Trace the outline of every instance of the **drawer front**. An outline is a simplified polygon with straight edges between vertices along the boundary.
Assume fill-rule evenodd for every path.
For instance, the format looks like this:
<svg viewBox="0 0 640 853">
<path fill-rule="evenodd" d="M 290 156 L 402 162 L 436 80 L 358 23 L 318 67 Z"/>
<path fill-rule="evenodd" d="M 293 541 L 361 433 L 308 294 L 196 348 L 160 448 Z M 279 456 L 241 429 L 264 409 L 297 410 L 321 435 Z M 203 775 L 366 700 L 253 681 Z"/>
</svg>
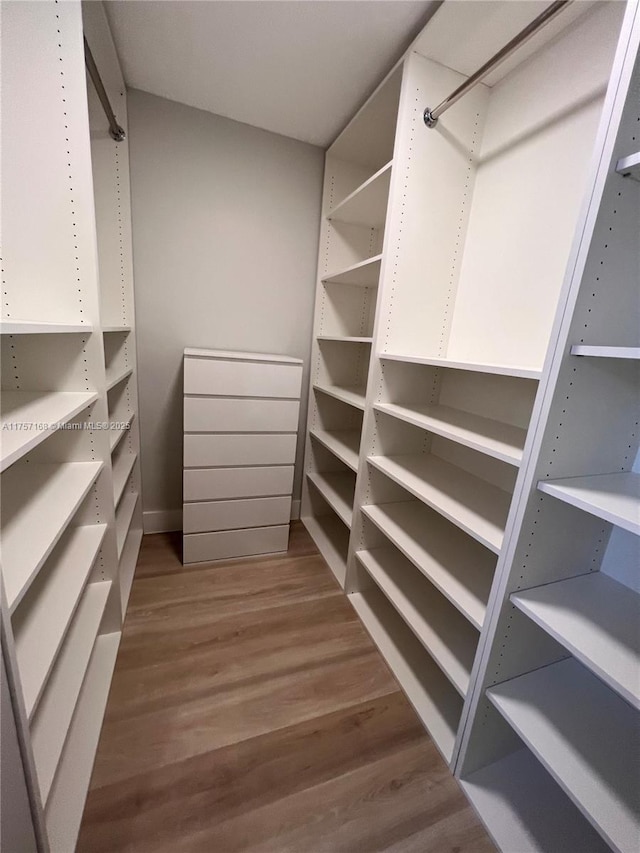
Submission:
<svg viewBox="0 0 640 853">
<path fill-rule="evenodd" d="M 297 437 L 295 433 L 288 434 L 188 434 L 184 436 L 184 467 L 191 467 L 253 465 L 279 465 L 294 464 L 295 458 Z"/>
<path fill-rule="evenodd" d="M 223 468 L 211 469 L 188 469 L 184 471 L 184 501 L 200 501 L 230 498 L 255 497 L 291 494 L 294 470 L 293 465 L 272 467 Z"/>
<path fill-rule="evenodd" d="M 287 497 L 272 497 L 244 500 L 196 502 L 184 504 L 183 527 L 184 534 L 269 526 L 289 524 L 292 498 Z"/>
<path fill-rule="evenodd" d="M 186 357 L 184 361 L 184 394 L 253 397 L 299 398 L 302 378 L 302 365 L 288 364 L 261 363 Z"/>
<path fill-rule="evenodd" d="M 278 552 L 287 550 L 289 534 L 289 524 L 280 526 L 232 531 L 191 534 L 183 536 L 183 563 L 189 563 L 200 562 Z"/>
<path fill-rule="evenodd" d="M 297 432 L 298 424 L 299 402 L 286 400 L 268 400 L 184 397 L 184 432 Z"/>
</svg>

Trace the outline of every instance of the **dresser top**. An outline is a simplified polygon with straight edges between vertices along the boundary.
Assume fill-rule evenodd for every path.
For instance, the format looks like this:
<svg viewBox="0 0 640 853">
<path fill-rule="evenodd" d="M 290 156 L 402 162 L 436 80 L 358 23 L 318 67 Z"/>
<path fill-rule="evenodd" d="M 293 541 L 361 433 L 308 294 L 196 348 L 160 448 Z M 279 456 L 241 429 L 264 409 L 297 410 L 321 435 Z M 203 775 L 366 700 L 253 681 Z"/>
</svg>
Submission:
<svg viewBox="0 0 640 853">
<path fill-rule="evenodd" d="M 272 354 L 206 349 L 193 348 L 184 348 L 184 357 L 190 357 L 245 361 L 281 363 L 292 364 L 303 364 L 302 359 L 276 354 Z"/>
</svg>

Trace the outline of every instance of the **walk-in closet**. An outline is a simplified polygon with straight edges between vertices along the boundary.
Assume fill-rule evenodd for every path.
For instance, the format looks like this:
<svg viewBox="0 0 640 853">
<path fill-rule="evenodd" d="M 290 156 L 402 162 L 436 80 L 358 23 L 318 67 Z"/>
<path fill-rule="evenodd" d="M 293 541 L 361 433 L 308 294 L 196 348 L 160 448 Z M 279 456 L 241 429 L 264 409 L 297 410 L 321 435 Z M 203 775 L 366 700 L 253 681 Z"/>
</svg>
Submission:
<svg viewBox="0 0 640 853">
<path fill-rule="evenodd" d="M 491 853 L 639 853 L 640 833 L 640 8 L 638 0 L 249 0 L 126 0 L 4 0 L 0 3 L 2 248 L 0 491 L 2 646 L 1 840 L 3 853 L 350 852 Z"/>
</svg>

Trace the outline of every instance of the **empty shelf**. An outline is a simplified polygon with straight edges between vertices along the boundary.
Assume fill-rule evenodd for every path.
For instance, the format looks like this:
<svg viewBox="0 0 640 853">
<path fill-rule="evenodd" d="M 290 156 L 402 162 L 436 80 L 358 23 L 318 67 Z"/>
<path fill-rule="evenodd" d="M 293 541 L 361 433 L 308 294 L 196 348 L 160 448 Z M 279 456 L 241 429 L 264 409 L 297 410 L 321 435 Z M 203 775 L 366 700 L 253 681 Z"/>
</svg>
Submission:
<svg viewBox="0 0 640 853">
<path fill-rule="evenodd" d="M 119 632 L 97 637 L 56 774 L 52 785 L 46 810 L 46 821 L 51 849 L 57 851 L 74 851 L 90 780 L 120 638 Z"/>
<path fill-rule="evenodd" d="M 542 481 L 538 481 L 538 489 L 617 526 L 636 534 L 640 534 L 640 474 L 629 472 L 605 474 Z"/>
<path fill-rule="evenodd" d="M 117 508 L 116 515 L 117 553 L 119 560 L 122 553 L 138 499 L 138 493 L 131 492 L 125 495 Z"/>
<path fill-rule="evenodd" d="M 38 392 L 14 391 L 2 391 L 2 414 L 0 420 L 2 435 L 0 462 L 0 471 L 3 471 L 55 432 L 61 425 L 66 423 L 94 402 L 98 395 L 94 392 L 42 391 Z"/>
<path fill-rule="evenodd" d="M 431 432 L 479 451 L 512 465 L 520 466 L 526 434 L 526 430 L 460 410 L 441 405 L 422 405 L 418 404 L 402 405 L 391 403 L 375 403 L 375 409 Z"/>
<path fill-rule="evenodd" d="M 612 848 L 620 852 L 636 850 L 640 835 L 640 790 L 638 786 L 638 773 L 640 754 L 637 712 L 574 659 L 570 658 L 490 688 L 486 695 Z"/>
<path fill-rule="evenodd" d="M 357 557 L 380 589 L 459 693 L 464 697 L 468 690 L 471 672 L 479 637 L 478 632 L 454 610 L 446 599 L 437 594 L 421 574 L 392 546 L 356 552 Z"/>
<path fill-rule="evenodd" d="M 378 285 L 381 265 L 382 255 L 380 254 L 350 266 L 333 274 L 324 276 L 322 280 L 326 283 L 344 284 L 354 286 L 373 287 Z"/>
<path fill-rule="evenodd" d="M 640 347 L 604 346 L 578 345 L 571 346 L 571 354 L 578 356 L 588 356 L 604 358 L 625 359 L 640 359 Z"/>
<path fill-rule="evenodd" d="M 640 595 L 599 571 L 512 594 L 511 599 L 515 605 L 566 647 L 570 652 L 631 704 L 640 710 Z"/>
<path fill-rule="evenodd" d="M 107 370 L 106 377 L 106 384 L 107 390 L 110 390 L 126 379 L 132 374 L 133 370 L 132 368 L 121 368 L 114 370 Z"/>
<path fill-rule="evenodd" d="M 2 502 L 3 572 L 8 605 L 13 612 L 102 470 L 102 462 L 79 462 L 75 463 L 21 465 L 11 469 L 4 475 L 2 483 Z"/>
<path fill-rule="evenodd" d="M 616 166 L 616 172 L 625 177 L 630 177 L 635 180 L 640 181 L 640 152 L 636 152 L 618 160 Z"/>
<path fill-rule="evenodd" d="M 336 385 L 326 385 L 314 384 L 314 390 L 324 393 L 350 405 L 360 410 L 364 410 L 365 404 L 365 399 L 366 389 L 357 387 L 344 387 Z"/>
<path fill-rule="evenodd" d="M 346 566 L 349 538 L 348 531 L 342 522 L 332 515 L 318 515 L 301 518 L 302 521 L 331 570 L 342 587 L 344 587 L 346 574 Z"/>
<path fill-rule="evenodd" d="M 528 749 L 523 748 L 461 780 L 461 787 L 482 820 L 498 848 L 506 853 L 594 853 L 610 853 L 609 848 Z"/>
<path fill-rule="evenodd" d="M 494 556 L 470 538 L 461 536 L 456 528 L 443 518 L 422 506 L 420 502 L 413 500 L 379 505 L 362 506 L 362 511 L 385 535 L 476 628 L 480 629 L 483 624 L 496 561 Z"/>
<path fill-rule="evenodd" d="M 123 452 L 113 464 L 113 486 L 114 502 L 117 506 L 121 498 L 134 466 L 137 457 L 135 453 L 127 453 Z"/>
<path fill-rule="evenodd" d="M 75 610 L 102 542 L 106 529 L 105 524 L 70 527 L 58 544 L 14 614 L 13 621 L 17 658 L 27 715 L 31 716 L 39 698 Z"/>
<path fill-rule="evenodd" d="M 138 556 L 143 534 L 142 528 L 130 528 L 125 543 L 119 565 L 119 576 L 121 607 L 123 613 L 126 612 L 129 597 L 134 579 Z"/>
<path fill-rule="evenodd" d="M 312 429 L 310 432 L 311 436 L 321 443 L 341 461 L 354 471 L 357 471 L 358 465 L 360 438 L 360 430 L 334 430 L 330 431 L 318 429 Z"/>
<path fill-rule="evenodd" d="M 454 369 L 459 369 L 463 370 L 539 380 L 542 374 L 542 369 L 530 367 L 455 360 L 443 357 L 427 357 L 388 353 L 381 353 L 380 358 L 382 359 Z"/>
<path fill-rule="evenodd" d="M 317 337 L 317 340 L 321 342 L 328 341 L 349 343 L 372 344 L 372 337 L 360 336 L 334 336 L 322 335 Z"/>
<path fill-rule="evenodd" d="M 108 326 L 103 326 L 102 329 L 103 333 L 127 333 L 131 331 L 131 326 L 125 325 L 112 325 Z"/>
<path fill-rule="evenodd" d="M 12 319 L 0 320 L 0 334 L 59 334 L 92 333 L 92 326 L 81 324 L 71 324 L 55 322 Z"/>
<path fill-rule="evenodd" d="M 431 455 L 399 455 L 390 457 L 376 456 L 368 457 L 368 462 L 450 521 L 495 553 L 500 553 L 511 497 L 508 493 L 460 468 Z"/>
<path fill-rule="evenodd" d="M 32 746 L 42 800 L 45 804 L 63 747 L 105 608 L 112 582 L 90 583 L 86 588 L 35 713 L 30 725 Z"/>
<path fill-rule="evenodd" d="M 110 451 L 113 452 L 124 436 L 129 430 L 134 417 L 132 412 L 122 423 L 126 423 L 126 427 L 117 429 L 113 428 L 110 429 Z"/>
<path fill-rule="evenodd" d="M 337 221 L 349 224 L 378 228 L 383 226 L 385 221 L 388 201 L 392 162 L 389 162 L 332 209 L 328 212 L 327 217 L 330 221 Z"/>
<path fill-rule="evenodd" d="M 318 490 L 325 500 L 346 526 L 350 528 L 352 520 L 355 483 L 355 478 L 353 474 L 349 473 L 323 472 L 308 472 L 307 477 Z"/>
<path fill-rule="evenodd" d="M 381 593 L 375 587 L 362 593 L 355 593 L 348 596 L 350 601 L 435 743 L 447 762 L 451 761 L 462 708 L 461 698 L 412 633 Z"/>
</svg>

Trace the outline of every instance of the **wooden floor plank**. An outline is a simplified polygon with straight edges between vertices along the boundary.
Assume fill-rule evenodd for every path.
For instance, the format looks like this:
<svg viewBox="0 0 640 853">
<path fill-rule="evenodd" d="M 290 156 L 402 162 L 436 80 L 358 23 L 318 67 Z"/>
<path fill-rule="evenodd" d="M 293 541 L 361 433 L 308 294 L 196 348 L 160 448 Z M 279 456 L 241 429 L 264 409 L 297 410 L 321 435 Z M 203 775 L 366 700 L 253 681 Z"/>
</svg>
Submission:
<svg viewBox="0 0 640 853">
<path fill-rule="evenodd" d="M 144 538 L 78 845 L 79 853 L 188 853 L 368 851 L 486 853 L 494 849 L 450 774 L 301 524 L 294 525 L 288 554 L 182 569 L 176 540 L 168 533 Z"/>
</svg>

